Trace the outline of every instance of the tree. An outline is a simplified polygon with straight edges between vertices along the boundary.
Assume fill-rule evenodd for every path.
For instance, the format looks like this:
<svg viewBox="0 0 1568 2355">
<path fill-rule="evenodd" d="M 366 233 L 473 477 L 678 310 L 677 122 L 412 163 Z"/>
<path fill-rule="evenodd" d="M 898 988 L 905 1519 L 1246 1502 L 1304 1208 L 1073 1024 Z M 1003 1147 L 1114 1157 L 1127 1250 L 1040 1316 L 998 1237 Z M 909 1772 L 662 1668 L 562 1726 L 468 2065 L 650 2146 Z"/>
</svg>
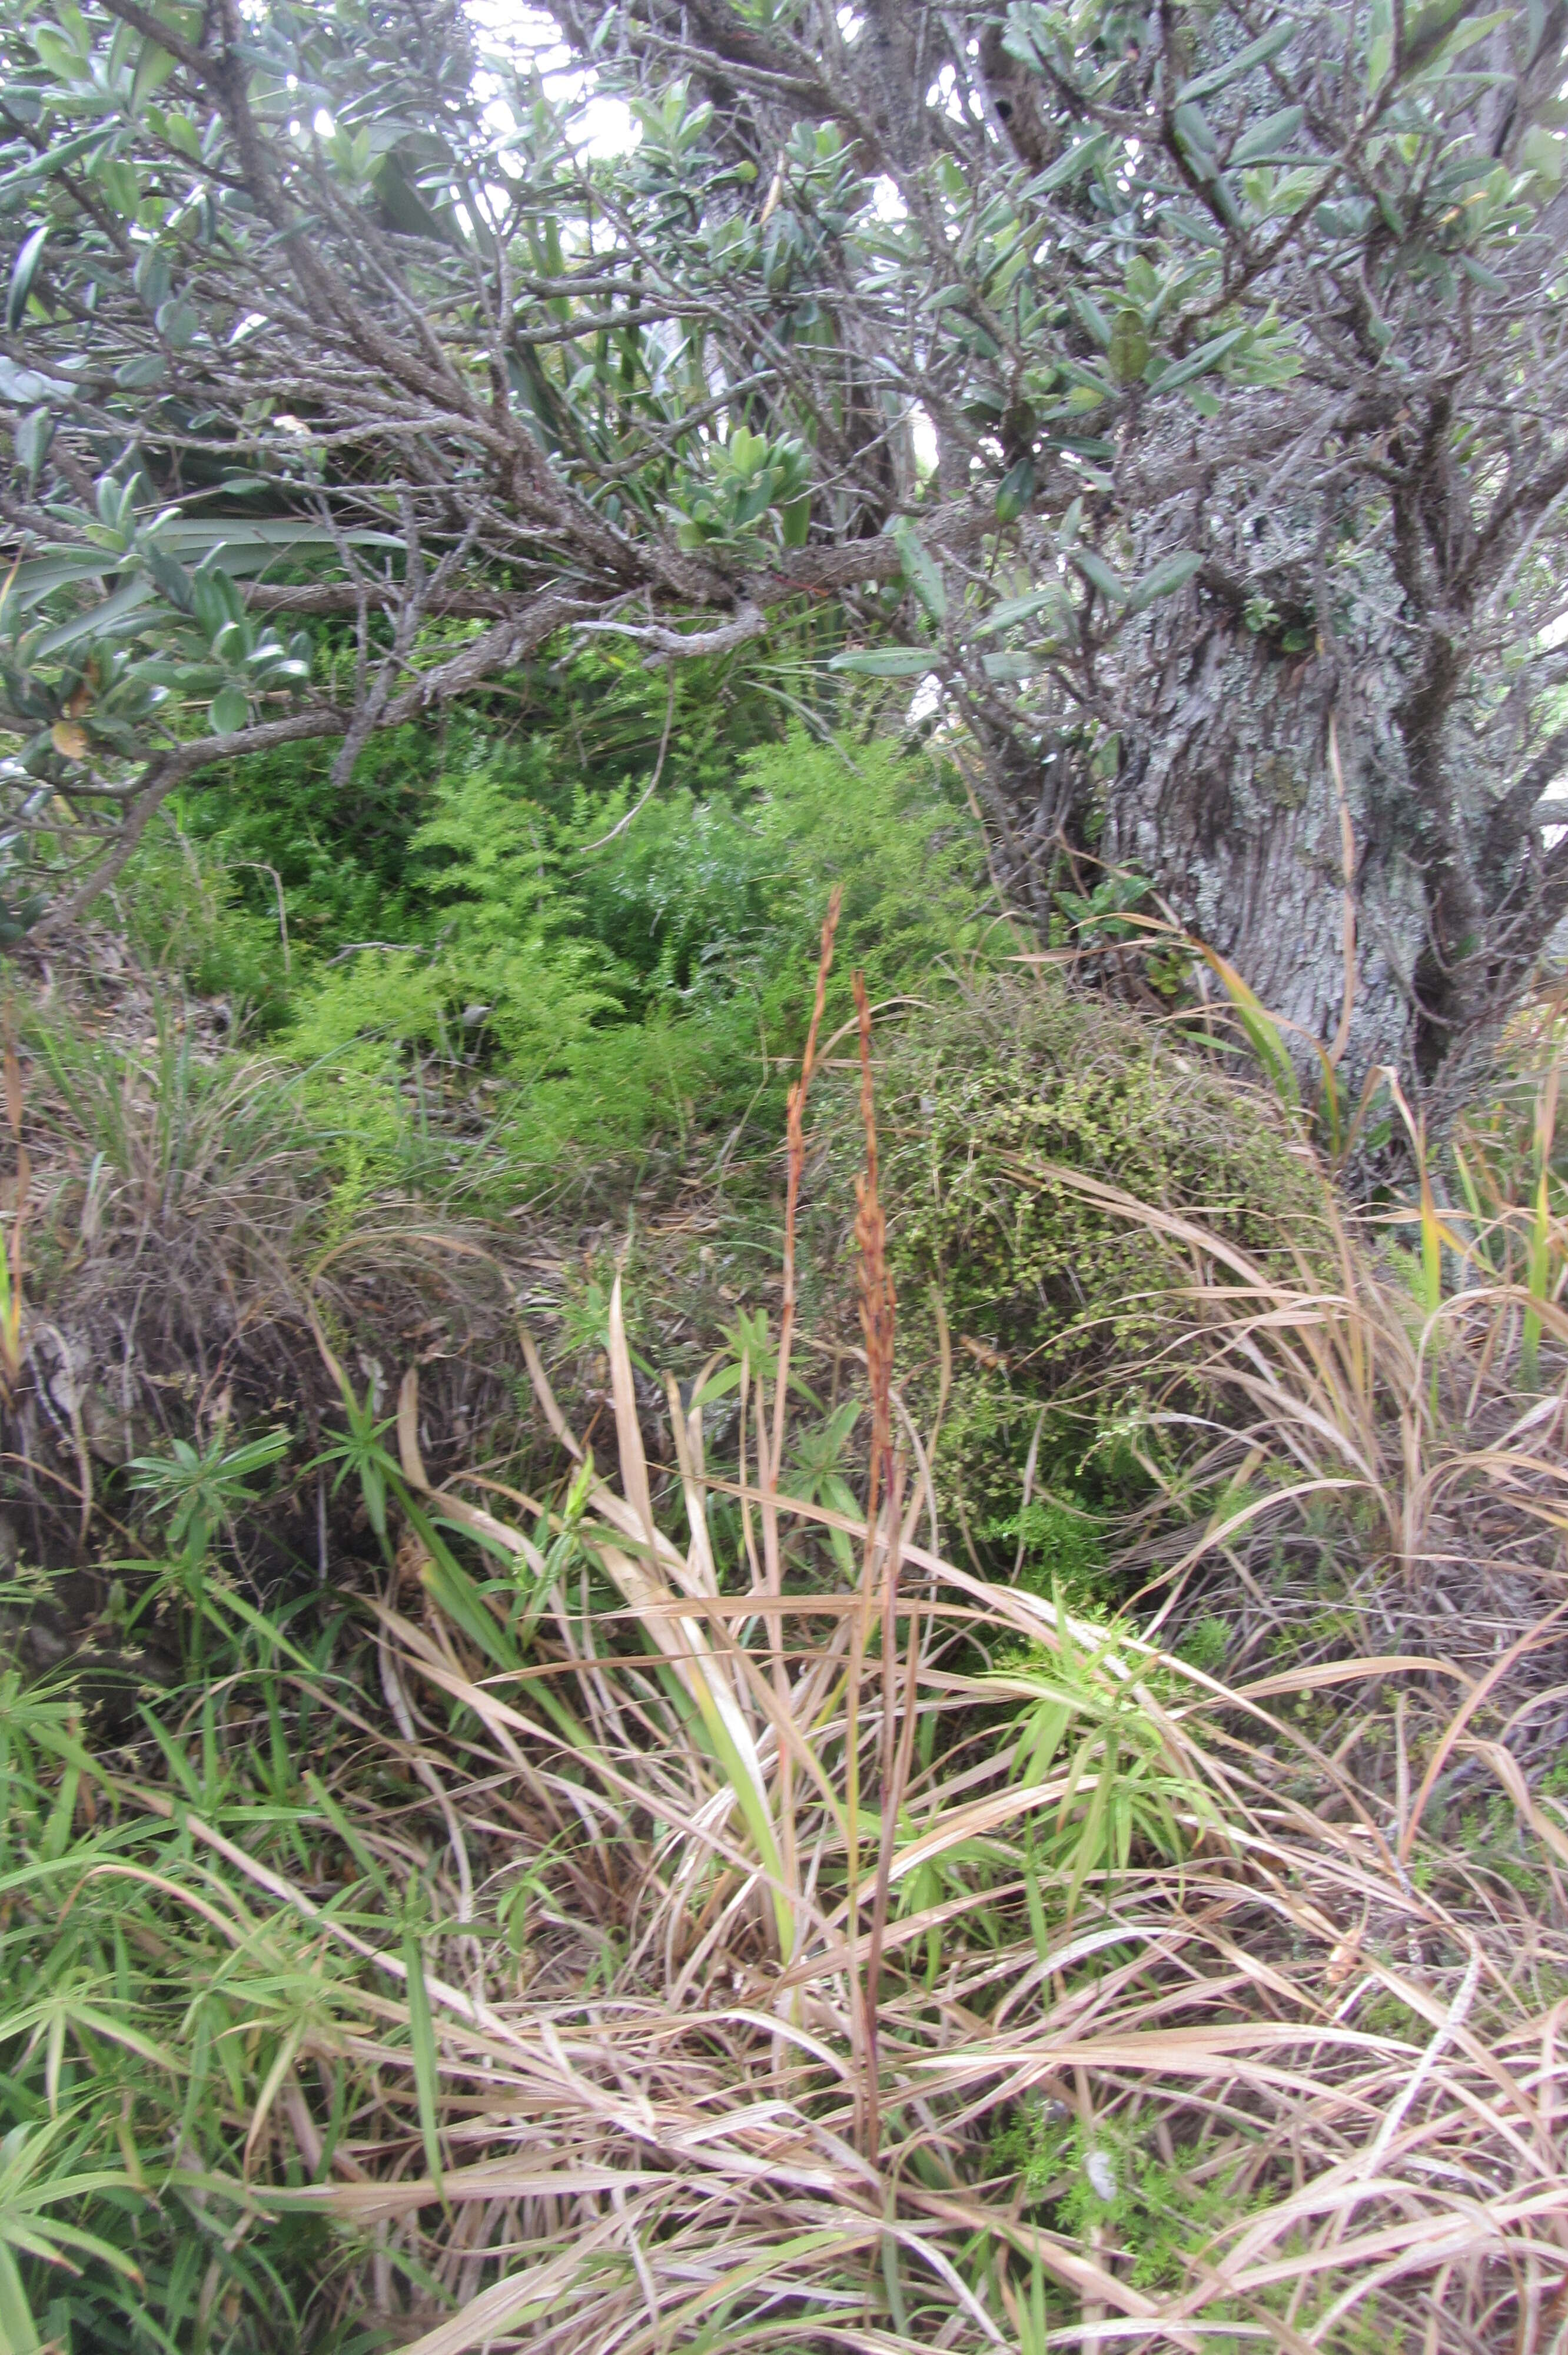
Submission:
<svg viewBox="0 0 1568 2355">
<path fill-rule="evenodd" d="M 1552 840 L 1551 783 L 1568 759 L 1563 562 L 1568 508 L 1563 238 L 1565 5 L 1359 0 L 1347 8 L 893 0 L 631 0 L 557 11 L 571 82 L 428 0 L 66 0 L 13 10 L 3 34 L 0 192 L 12 256 L 1 385 L 16 453 L 5 510 L 16 552 L 3 613 L 13 921 L 59 924 L 114 873 L 164 795 L 200 772 L 240 791 L 247 751 L 308 737 L 335 738 L 341 781 L 372 732 L 480 691 L 566 632 L 622 632 L 657 666 L 739 647 L 775 661 L 805 614 L 836 616 L 837 671 L 938 678 L 1011 890 L 1039 915 L 1087 858 L 1135 869 L 1285 1018 L 1355 1070 L 1394 1060 L 1446 1082 L 1526 982 L 1568 902 L 1568 842 Z M 599 161 L 573 141 L 573 108 L 587 87 L 624 100 L 636 140 Z M 313 619 L 335 616 L 347 656 L 311 640 Z"/>
</svg>

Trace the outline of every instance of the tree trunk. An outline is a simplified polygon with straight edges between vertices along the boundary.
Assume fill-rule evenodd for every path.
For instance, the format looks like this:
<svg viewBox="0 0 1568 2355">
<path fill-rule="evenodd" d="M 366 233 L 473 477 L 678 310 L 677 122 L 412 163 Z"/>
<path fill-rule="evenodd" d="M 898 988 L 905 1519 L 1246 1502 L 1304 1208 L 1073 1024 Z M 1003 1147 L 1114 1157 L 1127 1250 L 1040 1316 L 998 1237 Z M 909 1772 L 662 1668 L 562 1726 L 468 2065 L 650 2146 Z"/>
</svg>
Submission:
<svg viewBox="0 0 1568 2355">
<path fill-rule="evenodd" d="M 1410 984 L 1425 943 L 1425 891 L 1394 815 L 1403 805 L 1404 754 L 1388 707 L 1385 670 L 1375 659 L 1352 677 L 1334 655 L 1284 654 L 1223 611 L 1201 634 L 1169 649 L 1136 732 L 1124 735 L 1120 768 L 1107 793 L 1099 856 L 1151 877 L 1179 919 L 1233 965 L 1282 1026 L 1303 1072 L 1317 1069 L 1310 1040 L 1338 1047 L 1352 1087 L 1374 1062 L 1403 1064 L 1413 1045 L 1416 1016 Z M 1341 805 L 1330 745 L 1331 722 L 1345 790 Z M 1351 923 L 1353 979 L 1347 991 L 1347 923 Z M 1345 820 L 1353 847 L 1351 874 L 1345 875 Z"/>
</svg>

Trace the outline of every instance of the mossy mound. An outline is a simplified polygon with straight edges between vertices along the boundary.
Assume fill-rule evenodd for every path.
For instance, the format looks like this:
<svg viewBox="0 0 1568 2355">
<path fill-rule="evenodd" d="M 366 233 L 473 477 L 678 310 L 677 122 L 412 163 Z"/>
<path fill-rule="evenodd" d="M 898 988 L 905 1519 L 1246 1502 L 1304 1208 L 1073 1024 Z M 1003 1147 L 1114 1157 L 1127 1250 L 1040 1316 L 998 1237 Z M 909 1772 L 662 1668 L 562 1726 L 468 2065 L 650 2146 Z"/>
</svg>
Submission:
<svg viewBox="0 0 1568 2355">
<path fill-rule="evenodd" d="M 953 1390 L 938 1467 L 938 1493 L 995 1568 L 1010 1569 L 1022 1535 L 1025 1575 L 1091 1582 L 1097 1518 L 1147 1487 L 1150 1453 L 1169 1444 L 1144 1411 L 1164 1373 L 1160 1352 L 1192 1316 L 1192 1252 L 1077 1192 L 1061 1170 L 1114 1186 L 1144 1203 L 1180 1212 L 1265 1262 L 1278 1263 L 1328 1236 L 1320 1181 L 1266 1102 L 1202 1064 L 1198 1052 L 1150 1024 L 1070 994 L 1051 977 L 996 981 L 908 1029 L 892 1047 L 878 1088 L 891 1252 L 898 1291 L 902 1371 L 916 1395 L 935 1394 L 938 1350 L 935 1295 L 940 1294 L 953 1351 Z M 1034 1493 L 1044 1500 L 1018 1520 L 1023 1464 L 1043 1408 Z"/>
</svg>

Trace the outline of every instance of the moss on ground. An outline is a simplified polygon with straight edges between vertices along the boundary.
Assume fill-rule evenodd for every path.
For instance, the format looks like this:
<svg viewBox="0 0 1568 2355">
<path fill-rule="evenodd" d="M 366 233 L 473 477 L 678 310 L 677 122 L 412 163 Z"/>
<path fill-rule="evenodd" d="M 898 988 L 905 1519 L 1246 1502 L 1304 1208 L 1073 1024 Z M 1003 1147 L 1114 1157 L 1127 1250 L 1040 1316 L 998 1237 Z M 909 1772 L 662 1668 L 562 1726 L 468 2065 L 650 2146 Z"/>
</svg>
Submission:
<svg viewBox="0 0 1568 2355">
<path fill-rule="evenodd" d="M 1319 1179 L 1266 1103 L 1218 1075 L 1151 1024 L 1072 994 L 1049 976 L 991 981 L 953 1008 L 922 1018 L 893 1043 L 877 1088 L 891 1251 L 898 1293 L 903 1379 L 925 1406 L 934 1400 L 939 1351 L 936 1300 L 939 1295 L 950 1337 L 954 1377 L 937 1475 L 942 1500 L 996 1568 L 1020 1563 L 1026 1580 L 1093 1589 L 1095 1519 L 1144 1491 L 1160 1439 L 1145 1412 L 1171 1330 L 1171 1296 L 1198 1273 L 1191 1251 L 1084 1197 L 1062 1170 L 1119 1188 L 1140 1201 L 1183 1212 L 1265 1263 L 1312 1246 L 1323 1209 Z M 1043 1409 L 1034 1487 L 1055 1508 L 1019 1518 L 1022 1470 Z M 858 1144 L 846 1114 L 839 1121 L 837 1154 L 846 1170 Z"/>
</svg>

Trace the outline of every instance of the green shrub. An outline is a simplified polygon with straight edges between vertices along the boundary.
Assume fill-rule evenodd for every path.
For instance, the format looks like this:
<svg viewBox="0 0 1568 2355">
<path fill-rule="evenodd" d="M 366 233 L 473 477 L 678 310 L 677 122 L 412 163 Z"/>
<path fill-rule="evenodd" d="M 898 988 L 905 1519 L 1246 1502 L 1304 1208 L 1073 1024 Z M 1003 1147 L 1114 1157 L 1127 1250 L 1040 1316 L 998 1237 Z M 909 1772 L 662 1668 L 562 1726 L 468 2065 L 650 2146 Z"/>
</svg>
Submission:
<svg viewBox="0 0 1568 2355">
<path fill-rule="evenodd" d="M 331 1095 L 361 1156 L 396 1156 L 408 1132 L 412 1058 L 428 1054 L 450 1081 L 486 1085 L 485 1151 L 468 1156 L 468 1180 L 482 1192 L 535 1188 L 662 1140 L 682 1147 L 692 1130 L 722 1135 L 752 1111 L 762 1133 L 774 1134 L 810 1007 L 814 939 L 834 884 L 843 890 L 840 963 L 829 1003 L 829 1030 L 851 1016 L 850 965 L 863 966 L 876 998 L 944 994 L 953 961 L 969 959 L 980 939 L 973 907 L 979 846 L 968 810 L 937 764 L 891 745 L 821 746 L 799 732 L 741 761 L 735 796 L 702 801 L 678 787 L 599 848 L 624 796 L 577 795 L 567 822 L 528 795 L 513 752 L 495 749 L 438 783 L 430 813 L 408 838 L 410 897 L 425 910 L 420 940 L 404 949 L 366 948 L 318 969 L 298 990 L 287 1045 Z"/>
<path fill-rule="evenodd" d="M 503 777 L 509 797 L 533 805 L 549 843 L 592 840 L 633 805 L 654 766 L 666 717 L 666 682 L 646 671 L 637 652 L 600 641 L 556 661 L 527 664 L 505 690 L 464 716 L 400 728 L 366 745 L 346 784 L 333 785 L 334 743 L 287 746 L 252 758 L 238 772 L 185 793 L 178 805 L 182 827 L 238 878 L 243 904 L 260 916 L 270 912 L 276 873 L 298 943 L 325 958 L 365 940 L 409 944 L 432 939 L 447 920 L 429 886 L 440 868 L 415 847 L 422 828 L 447 816 L 463 781 L 476 769 Z M 779 708 L 736 666 L 690 665 L 680 673 L 662 787 L 706 802 L 732 792 L 745 754 L 780 733 Z M 320 660 L 336 660 L 353 672 L 352 634 L 327 624 L 321 634 Z"/>
<path fill-rule="evenodd" d="M 270 1030 L 286 1018 L 292 962 L 286 899 L 281 913 L 278 885 L 270 875 L 260 877 L 260 895 L 253 900 L 244 888 L 247 876 L 213 846 L 194 839 L 165 812 L 151 829 L 124 874 L 111 909 L 134 957 L 149 971 L 175 976 L 193 995 L 228 1002 L 236 1027 Z"/>
<path fill-rule="evenodd" d="M 180 821 L 190 835 L 245 882 L 245 903 L 260 914 L 272 898 L 271 874 L 279 877 L 297 945 L 329 955 L 351 941 L 408 939 L 416 935 L 419 918 L 406 884 L 409 841 L 424 815 L 444 762 L 466 760 L 466 738 L 448 743 L 427 729 L 408 726 L 371 740 L 344 788 L 331 784 L 333 743 L 288 746 L 252 757 L 238 774 L 186 793 L 179 803 Z"/>
<path fill-rule="evenodd" d="M 1093 2235 L 1128 2256 L 1128 2276 L 1138 2288 L 1155 2293 L 1179 2286 L 1195 2261 L 1211 2253 L 1219 2235 L 1233 2229 L 1266 2199 L 1255 2163 L 1246 2153 L 1215 2168 L 1199 2145 L 1179 2147 L 1164 2164 L 1116 2118 L 1097 2119 L 1092 2128 L 1033 2097 L 993 2137 L 991 2157 L 999 2172 L 1016 2176 L 1022 2199 L 1048 2211 L 1054 2229 L 1080 2243 Z M 1210 2330 L 1206 2341 L 1225 2355 L 1240 2355 L 1245 2338 Z M 1220 2304 L 1215 2318 L 1240 2315 L 1241 2308 Z"/>
</svg>

